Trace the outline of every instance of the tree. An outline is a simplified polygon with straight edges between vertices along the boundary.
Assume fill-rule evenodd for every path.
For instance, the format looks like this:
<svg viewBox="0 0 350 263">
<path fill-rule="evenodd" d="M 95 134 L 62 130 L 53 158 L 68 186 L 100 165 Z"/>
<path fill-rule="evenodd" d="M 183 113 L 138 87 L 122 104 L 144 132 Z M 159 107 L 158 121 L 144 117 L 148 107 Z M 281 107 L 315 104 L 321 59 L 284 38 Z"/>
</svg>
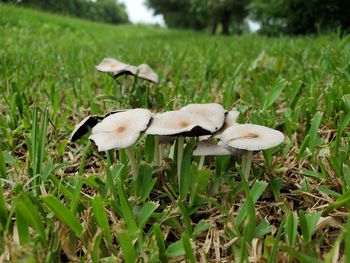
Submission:
<svg viewBox="0 0 350 263">
<path fill-rule="evenodd" d="M 9 2 L 17 4 L 34 8 L 42 9 L 48 11 L 62 14 L 75 16 L 92 20 L 97 21 L 105 22 L 114 24 L 121 23 L 128 23 L 128 18 L 124 4 L 122 4 L 115 0 L 98 0 L 94 1 L 88 0 L 44 0 L 20 0 L 22 1 L 14 0 L 0 0 L 0 2 Z"/>
<path fill-rule="evenodd" d="M 167 25 L 170 27 L 191 28 L 196 30 L 200 30 L 208 28 L 211 28 L 211 31 L 214 35 L 217 30 L 218 25 L 221 24 L 222 28 L 222 34 L 227 35 L 230 33 L 230 28 L 234 27 L 236 33 L 240 33 L 240 29 L 244 19 L 247 15 L 246 7 L 250 0 L 147 0 L 146 4 L 150 8 L 154 9 L 155 14 L 162 14 Z"/>
<path fill-rule="evenodd" d="M 302 0 L 253 0 L 251 4 L 248 6 L 251 18 L 261 23 L 261 32 L 270 34 L 283 33 L 296 35 L 299 34 L 307 34 L 325 31 L 329 30 L 333 30 L 338 27 L 345 31 L 350 31 L 350 1 L 346 0 L 310 0 L 306 1 Z"/>
</svg>

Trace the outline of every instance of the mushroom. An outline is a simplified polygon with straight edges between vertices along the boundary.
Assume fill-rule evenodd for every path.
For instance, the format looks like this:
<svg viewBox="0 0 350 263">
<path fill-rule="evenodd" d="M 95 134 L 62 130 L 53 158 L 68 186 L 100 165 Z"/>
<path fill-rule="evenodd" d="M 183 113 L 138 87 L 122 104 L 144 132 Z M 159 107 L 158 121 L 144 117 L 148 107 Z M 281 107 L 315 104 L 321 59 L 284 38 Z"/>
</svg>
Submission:
<svg viewBox="0 0 350 263">
<path fill-rule="evenodd" d="M 115 76 L 113 77 L 118 77 L 123 74 L 137 76 L 142 79 L 155 83 L 158 83 L 158 75 L 152 70 L 150 66 L 146 64 L 142 64 L 138 66 L 137 67 L 132 65 L 126 64 L 118 60 L 111 58 L 104 58 L 99 65 L 96 66 L 96 69 L 101 72 L 107 73 L 111 73 Z"/>
<path fill-rule="evenodd" d="M 193 152 L 194 157 L 195 156 L 200 156 L 200 161 L 198 165 L 198 169 L 202 168 L 204 162 L 205 156 L 214 156 L 231 155 L 235 155 L 239 153 L 239 151 L 220 142 L 218 144 L 214 144 L 214 143 L 208 140 L 203 140 L 198 143 L 195 148 Z"/>
<path fill-rule="evenodd" d="M 134 69 L 129 65 L 122 62 L 118 60 L 111 58 L 104 58 L 101 62 L 100 64 L 95 67 L 98 71 L 106 73 L 112 73 L 116 76 L 122 75 L 123 73 L 127 74 L 131 74 L 132 73 L 131 70 L 136 70 L 136 68 Z"/>
<path fill-rule="evenodd" d="M 114 111 L 109 112 L 103 116 L 97 115 L 92 115 L 88 116 L 78 123 L 73 131 L 70 136 L 70 140 L 73 142 L 77 140 L 87 133 L 93 127 L 100 121 L 104 118 L 114 113 L 120 112 L 124 110 L 116 110 Z"/>
<path fill-rule="evenodd" d="M 105 151 L 116 148 L 117 149 L 121 149 L 125 148 L 127 152 L 131 166 L 134 178 L 137 178 L 138 174 L 138 170 L 136 164 L 134 153 L 130 147 L 136 142 L 139 137 L 141 132 L 145 131 L 148 125 L 151 118 L 151 112 L 146 109 L 133 109 L 121 112 L 115 113 L 110 115 L 105 118 L 92 129 L 92 134 L 89 138 L 94 141 L 97 146 L 99 151 Z"/>
<path fill-rule="evenodd" d="M 240 124 L 231 127 L 227 129 L 221 134 L 220 139 L 223 143 L 227 145 L 237 149 L 246 150 L 242 157 L 242 165 L 243 173 L 246 179 L 248 179 L 250 172 L 252 156 L 253 151 L 265 150 L 276 146 L 280 144 L 284 141 L 284 136 L 281 132 L 264 126 L 253 124 Z"/>
<path fill-rule="evenodd" d="M 142 64 L 137 67 L 137 76 L 145 80 L 147 80 L 154 83 L 158 83 L 159 79 L 157 74 L 151 69 L 149 65 L 145 64 Z"/>
<path fill-rule="evenodd" d="M 178 182 L 180 186 L 180 177 L 182 161 L 184 146 L 184 137 L 192 137 L 212 134 L 216 129 L 215 125 L 209 120 L 205 118 L 200 114 L 184 111 L 169 111 L 167 112 L 154 114 L 152 121 L 145 133 L 151 135 L 157 135 L 178 136 L 178 145 L 177 164 Z"/>
<path fill-rule="evenodd" d="M 101 120 L 103 119 L 103 117 L 96 115 L 90 115 L 85 118 L 75 126 L 75 128 L 71 134 L 70 136 L 70 140 L 73 142 L 77 140 L 83 136 L 85 134 L 94 126 Z"/>
<path fill-rule="evenodd" d="M 226 112 L 225 119 L 223 126 L 221 127 L 219 131 L 217 131 L 214 135 L 215 138 L 220 138 L 220 136 L 224 131 L 230 127 L 238 124 L 237 121 L 237 120 L 239 116 L 239 112 L 234 108 L 233 107 L 230 111 Z"/>
<path fill-rule="evenodd" d="M 225 119 L 225 114 L 226 112 L 222 105 L 221 105 L 217 103 L 206 103 L 204 104 L 189 104 L 181 108 L 180 111 L 185 111 L 199 114 L 211 121 L 215 126 L 216 130 L 218 130 L 223 126 Z"/>
</svg>

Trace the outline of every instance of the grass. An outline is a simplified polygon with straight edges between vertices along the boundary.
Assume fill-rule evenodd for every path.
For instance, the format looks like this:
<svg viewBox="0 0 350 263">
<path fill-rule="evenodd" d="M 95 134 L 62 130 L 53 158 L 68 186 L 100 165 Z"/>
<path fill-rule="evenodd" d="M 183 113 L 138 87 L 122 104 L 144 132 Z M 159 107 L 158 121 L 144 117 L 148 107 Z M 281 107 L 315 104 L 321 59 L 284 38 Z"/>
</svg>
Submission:
<svg viewBox="0 0 350 263">
<path fill-rule="evenodd" d="M 213 37 L 205 34 L 140 26 L 113 26 L 83 21 L 0 4 L 0 91 L 0 261 L 97 261 L 153 262 L 180 261 L 185 258 L 189 261 L 264 261 L 337 262 L 350 254 L 349 232 L 350 168 L 350 47 L 349 36 L 340 37 L 335 34 L 320 37 L 268 38 L 252 35 L 225 37 Z M 86 137 L 75 143 L 69 142 L 69 135 L 77 123 L 89 114 L 102 114 L 118 108 L 147 107 L 153 111 L 173 110 L 191 102 L 220 102 L 228 109 L 234 106 L 241 112 L 239 122 L 262 124 L 282 131 L 286 136 L 286 142 L 277 148 L 253 155 L 252 172 L 248 183 L 240 173 L 239 158 L 220 157 L 207 160 L 203 169 L 198 170 L 198 160 L 190 155 L 194 142 L 188 143 L 184 151 L 180 192 L 176 180 L 176 146 L 160 166 L 152 166 L 154 137 L 142 137 L 134 148 L 140 175 L 133 180 L 126 152 L 99 153 Z M 130 89 L 127 97 L 121 98 L 116 84 L 109 76 L 98 73 L 94 68 L 104 57 L 114 57 L 131 64 L 148 63 L 160 76 L 160 85 L 152 86 L 139 80 L 126 79 Z"/>
</svg>

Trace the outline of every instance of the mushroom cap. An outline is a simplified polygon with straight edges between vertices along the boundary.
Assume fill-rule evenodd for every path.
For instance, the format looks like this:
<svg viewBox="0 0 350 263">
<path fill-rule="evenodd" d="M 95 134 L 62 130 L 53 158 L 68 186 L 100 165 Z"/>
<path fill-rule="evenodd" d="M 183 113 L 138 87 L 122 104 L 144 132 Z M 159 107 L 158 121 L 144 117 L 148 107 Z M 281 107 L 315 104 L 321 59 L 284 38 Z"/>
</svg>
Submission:
<svg viewBox="0 0 350 263">
<path fill-rule="evenodd" d="M 71 134 L 70 137 L 70 139 L 72 142 L 77 140 L 83 136 L 85 134 L 94 126 L 101 120 L 103 119 L 103 117 L 95 115 L 90 115 L 85 118 L 75 126 L 75 128 Z"/>
<path fill-rule="evenodd" d="M 95 67 L 97 70 L 101 72 L 112 73 L 117 74 L 115 73 L 126 71 L 129 66 L 129 65 L 122 62 L 118 60 L 111 58 L 104 58 L 100 63 L 100 64 Z"/>
<path fill-rule="evenodd" d="M 227 129 L 221 134 L 220 138 L 223 143 L 235 148 L 244 150 L 255 151 L 267 149 L 274 147 L 280 144 L 284 141 L 284 136 L 281 132 L 264 126 L 252 124 L 238 124 L 231 127 Z"/>
<path fill-rule="evenodd" d="M 189 104 L 180 109 L 180 111 L 185 111 L 199 114 L 211 121 L 215 126 L 215 130 L 218 130 L 223 126 L 225 118 L 225 114 L 226 112 L 222 105 L 221 105 L 217 103 L 206 103 L 204 104 Z"/>
<path fill-rule="evenodd" d="M 186 136 L 191 137 L 211 134 L 215 131 L 215 127 L 213 123 L 201 115 L 195 113 L 183 111 L 169 111 L 167 112 L 154 114 L 153 118 L 151 123 L 146 131 L 146 134 L 157 135 L 182 136 Z"/>
<path fill-rule="evenodd" d="M 200 142 L 196 145 L 194 150 L 193 153 L 194 156 L 211 156 L 228 155 L 232 155 L 233 153 L 227 146 L 215 144 L 207 140 L 205 140 Z"/>
<path fill-rule="evenodd" d="M 122 75 L 131 75 L 135 76 L 137 74 L 137 70 L 138 71 L 136 66 L 129 65 L 128 64 L 125 68 L 118 71 L 113 72 L 115 78 L 116 78 Z"/>
<path fill-rule="evenodd" d="M 106 151 L 115 148 L 127 148 L 134 144 L 138 138 L 141 132 L 145 130 L 147 127 L 151 118 L 151 112 L 146 109 L 133 109 L 131 110 L 127 110 L 122 112 L 118 112 L 110 115 L 105 118 L 92 129 L 92 134 L 89 138 L 94 141 L 97 146 L 99 151 Z"/>
<path fill-rule="evenodd" d="M 238 118 L 240 113 L 234 108 L 227 112 L 226 111 L 225 119 L 224 123 L 220 130 L 216 132 L 214 136 L 215 138 L 219 138 L 220 136 L 225 130 L 234 125 L 236 125 L 238 124 L 237 121 Z"/>
<path fill-rule="evenodd" d="M 154 83 L 158 83 L 159 81 L 158 75 L 154 72 L 150 66 L 146 64 L 140 64 L 136 69 L 137 72 L 133 73 L 136 75 L 136 74 L 141 78 L 149 81 Z"/>
</svg>

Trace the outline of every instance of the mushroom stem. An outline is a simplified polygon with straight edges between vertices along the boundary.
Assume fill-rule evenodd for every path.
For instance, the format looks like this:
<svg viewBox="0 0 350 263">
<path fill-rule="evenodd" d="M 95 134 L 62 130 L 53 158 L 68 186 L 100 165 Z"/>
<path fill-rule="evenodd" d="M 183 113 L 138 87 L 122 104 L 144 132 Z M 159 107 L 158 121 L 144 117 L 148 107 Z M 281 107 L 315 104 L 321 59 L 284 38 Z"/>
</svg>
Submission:
<svg viewBox="0 0 350 263">
<path fill-rule="evenodd" d="M 205 155 L 201 155 L 200 158 L 198 166 L 198 170 L 201 170 L 203 166 L 205 159 Z"/>
<path fill-rule="evenodd" d="M 138 168 L 136 162 L 134 151 L 133 151 L 130 146 L 129 148 L 126 148 L 127 153 L 131 167 L 131 168 L 133 175 L 134 179 L 136 180 L 138 177 Z"/>
<path fill-rule="evenodd" d="M 242 167 L 243 173 L 247 181 L 249 178 L 251 168 L 252 158 L 253 151 L 246 151 L 242 156 Z"/>
<path fill-rule="evenodd" d="M 178 183 L 180 187 L 180 183 L 181 171 L 182 163 L 184 148 L 184 138 L 183 136 L 179 136 L 178 139 L 178 145 L 177 160 L 177 164 L 178 182 Z"/>
<path fill-rule="evenodd" d="M 159 146 L 159 137 L 160 136 L 156 135 L 153 137 L 155 138 L 154 159 L 155 165 L 157 165 L 157 167 L 160 163 L 160 153 L 159 149 L 160 151 Z"/>
</svg>

